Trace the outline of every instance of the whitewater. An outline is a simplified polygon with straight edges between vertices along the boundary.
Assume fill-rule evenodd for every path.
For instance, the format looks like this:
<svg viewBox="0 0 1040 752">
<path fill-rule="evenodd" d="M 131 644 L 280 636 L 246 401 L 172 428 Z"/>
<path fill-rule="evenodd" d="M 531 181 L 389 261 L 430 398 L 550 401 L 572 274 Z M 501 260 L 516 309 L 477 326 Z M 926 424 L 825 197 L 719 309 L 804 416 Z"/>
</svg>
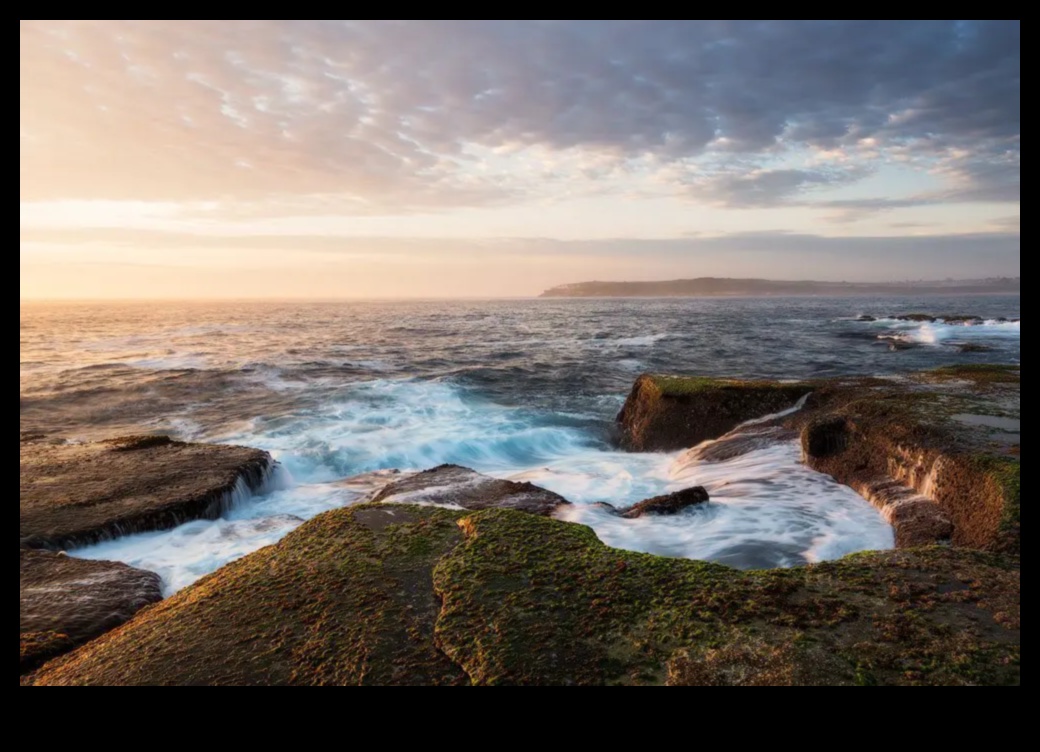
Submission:
<svg viewBox="0 0 1040 752">
<path fill-rule="evenodd" d="M 239 494 L 220 519 L 193 521 L 169 530 L 126 536 L 69 552 L 85 558 L 118 560 L 160 573 L 166 593 L 174 592 L 233 559 L 269 544 L 320 512 L 363 500 L 391 478 L 389 469 L 419 470 L 443 463 L 461 464 L 492 476 L 534 482 L 574 502 L 560 517 L 589 526 L 608 545 L 671 556 L 712 560 L 742 568 L 792 566 L 893 545 L 892 530 L 873 507 L 851 490 L 801 465 L 797 442 L 783 441 L 723 462 L 706 462 L 690 451 L 639 454 L 619 451 L 612 444 L 612 422 L 635 376 L 644 371 L 773 378 L 898 373 L 957 362 L 1016 362 L 1019 357 L 1018 295 L 962 299 L 572 300 L 327 303 L 130 304 L 22 306 L 21 428 L 74 442 L 140 431 L 170 433 L 174 438 L 238 443 L 268 450 L 278 463 L 260 492 Z M 603 511 L 596 501 L 621 506 L 692 485 L 705 485 L 712 500 L 673 517 L 618 518 Z M 921 309 L 978 313 L 978 324 L 900 321 L 892 316 Z M 909 344 L 896 352 L 885 345 L 894 337 Z M 982 346 L 969 354 L 957 349 L 966 342 Z M 855 321 L 861 313 L 877 317 L 873 322 Z"/>
</svg>

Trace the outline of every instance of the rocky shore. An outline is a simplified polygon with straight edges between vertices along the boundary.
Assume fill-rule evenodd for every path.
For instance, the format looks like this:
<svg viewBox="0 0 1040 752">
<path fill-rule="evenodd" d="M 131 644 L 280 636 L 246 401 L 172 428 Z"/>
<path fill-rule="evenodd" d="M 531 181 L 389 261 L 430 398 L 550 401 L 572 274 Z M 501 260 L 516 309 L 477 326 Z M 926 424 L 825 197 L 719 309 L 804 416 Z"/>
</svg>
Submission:
<svg viewBox="0 0 1040 752">
<path fill-rule="evenodd" d="M 22 444 L 21 531 L 22 683 L 35 685 L 144 684 L 668 684 L 672 685 L 1015 684 L 1020 682 L 1019 368 L 977 366 L 942 369 L 899 379 L 825 380 L 791 383 L 644 375 L 637 380 L 618 419 L 619 442 L 632 451 L 690 448 L 708 462 L 800 436 L 806 463 L 853 487 L 880 509 L 896 530 L 897 550 L 863 553 L 807 567 L 752 571 L 608 548 L 589 528 L 552 517 L 568 500 L 531 484 L 497 480 L 454 465 L 392 477 L 364 503 L 320 514 L 275 544 L 245 556 L 157 604 L 149 574 L 119 564 L 76 560 L 44 550 L 215 513 L 237 483 L 258 487 L 271 460 L 256 449 L 188 444 L 152 437 L 95 445 Z M 625 516 L 674 513 L 708 499 L 703 489 L 693 487 L 618 510 Z M 85 618 L 105 612 L 118 619 Z"/>
</svg>

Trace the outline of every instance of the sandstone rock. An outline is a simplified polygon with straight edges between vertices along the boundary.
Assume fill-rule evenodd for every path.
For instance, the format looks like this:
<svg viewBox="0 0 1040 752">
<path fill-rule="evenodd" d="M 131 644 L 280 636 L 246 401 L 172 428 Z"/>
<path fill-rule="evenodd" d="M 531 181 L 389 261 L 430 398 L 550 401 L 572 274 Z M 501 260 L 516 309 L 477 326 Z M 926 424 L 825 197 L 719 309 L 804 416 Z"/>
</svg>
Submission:
<svg viewBox="0 0 1040 752">
<path fill-rule="evenodd" d="M 692 460 L 711 462 L 720 462 L 780 443 L 798 438 L 797 432 L 778 426 L 766 425 L 762 426 L 750 426 L 730 432 L 714 441 L 703 443 L 689 450 L 688 457 Z"/>
<path fill-rule="evenodd" d="M 503 508 L 472 512 L 429 507 L 369 504 L 330 511 L 306 523 L 277 544 L 248 555 L 134 617 L 130 622 L 47 664 L 21 681 L 39 685 L 383 684 L 574 685 L 630 684 L 903 684 L 946 685 L 1013 684 L 1020 682 L 1020 572 L 1016 559 L 947 547 L 871 553 L 794 569 L 744 572 L 719 565 L 608 548 L 587 527 Z"/>
<path fill-rule="evenodd" d="M 160 578 L 154 573 L 134 568 L 118 562 L 84 560 L 48 551 L 20 549 L 20 631 L 22 635 L 22 671 L 33 668 L 36 663 L 65 651 L 124 622 L 140 609 L 161 599 Z"/>
<path fill-rule="evenodd" d="M 617 419 L 621 447 L 633 451 L 664 451 L 694 446 L 702 441 L 719 437 L 743 422 L 792 407 L 813 388 L 809 384 L 694 377 L 681 377 L 644 374 L 637 379 Z"/>
<path fill-rule="evenodd" d="M 217 517 L 236 490 L 260 488 L 273 461 L 266 452 L 248 447 L 176 442 L 164 436 L 138 436 L 85 444 L 65 444 L 21 443 L 20 450 L 20 541 L 25 547 L 65 548 L 88 544 L 116 535 L 170 527 L 192 519 Z"/>
<path fill-rule="evenodd" d="M 465 467 L 451 464 L 445 464 L 404 478 L 387 485 L 372 496 L 370 501 L 379 502 L 435 505 L 474 510 L 493 508 L 510 508 L 541 515 L 551 515 L 556 508 L 570 503 L 561 496 L 527 482 L 516 482 L 492 478 Z"/>
</svg>

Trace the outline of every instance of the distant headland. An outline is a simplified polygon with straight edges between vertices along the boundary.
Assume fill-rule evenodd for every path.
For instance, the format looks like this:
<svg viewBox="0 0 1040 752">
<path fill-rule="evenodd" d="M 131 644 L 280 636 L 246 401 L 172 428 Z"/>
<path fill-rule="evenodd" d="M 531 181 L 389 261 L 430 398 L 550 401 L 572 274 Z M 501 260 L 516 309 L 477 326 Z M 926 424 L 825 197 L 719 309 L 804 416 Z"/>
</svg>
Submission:
<svg viewBox="0 0 1040 752">
<path fill-rule="evenodd" d="M 1020 277 L 1001 277 L 967 280 L 942 280 L 865 283 L 835 282 L 804 280 L 790 281 L 744 278 L 699 277 L 664 281 L 594 281 L 573 283 L 556 286 L 545 291 L 538 297 L 660 297 L 808 295 L 827 296 L 1016 293 L 1020 292 Z"/>
</svg>

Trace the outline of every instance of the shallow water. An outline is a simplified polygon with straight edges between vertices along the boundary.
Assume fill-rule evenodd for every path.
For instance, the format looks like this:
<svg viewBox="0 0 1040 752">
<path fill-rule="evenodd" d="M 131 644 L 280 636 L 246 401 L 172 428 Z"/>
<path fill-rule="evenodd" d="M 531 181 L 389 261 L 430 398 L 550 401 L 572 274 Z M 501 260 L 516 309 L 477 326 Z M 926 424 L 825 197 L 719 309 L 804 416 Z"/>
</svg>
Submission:
<svg viewBox="0 0 1040 752">
<path fill-rule="evenodd" d="M 895 373 L 953 363 L 1018 362 L 1021 324 L 996 321 L 1020 316 L 1018 295 L 961 298 L 558 300 L 417 302 L 23 305 L 21 313 L 21 429 L 82 440 L 139 430 L 168 432 L 179 438 L 231 441 L 268 449 L 284 467 L 281 489 L 241 504 L 221 520 L 193 522 L 171 531 L 135 535 L 73 552 L 86 557 L 119 559 L 160 572 L 169 592 L 282 535 L 314 514 L 360 499 L 374 479 L 347 488 L 336 480 L 385 468 L 419 469 L 450 461 L 501 477 L 532 480 L 576 502 L 569 518 L 591 525 L 608 544 L 670 555 L 712 559 L 743 567 L 789 565 L 892 545 L 891 531 L 872 507 L 848 489 L 799 465 L 797 445 L 784 443 L 717 464 L 692 461 L 685 453 L 633 454 L 615 451 L 609 443 L 612 421 L 636 375 L 643 371 L 778 378 Z M 598 500 L 622 505 L 693 484 L 704 484 L 713 500 L 674 518 L 617 519 L 587 505 Z M 911 323 L 885 318 L 870 323 L 852 320 L 860 313 L 883 317 L 919 310 L 977 314 L 988 319 L 983 325 Z M 955 344 L 984 343 L 990 351 L 959 354 Z M 896 337 L 914 346 L 892 352 L 887 337 Z"/>
</svg>

